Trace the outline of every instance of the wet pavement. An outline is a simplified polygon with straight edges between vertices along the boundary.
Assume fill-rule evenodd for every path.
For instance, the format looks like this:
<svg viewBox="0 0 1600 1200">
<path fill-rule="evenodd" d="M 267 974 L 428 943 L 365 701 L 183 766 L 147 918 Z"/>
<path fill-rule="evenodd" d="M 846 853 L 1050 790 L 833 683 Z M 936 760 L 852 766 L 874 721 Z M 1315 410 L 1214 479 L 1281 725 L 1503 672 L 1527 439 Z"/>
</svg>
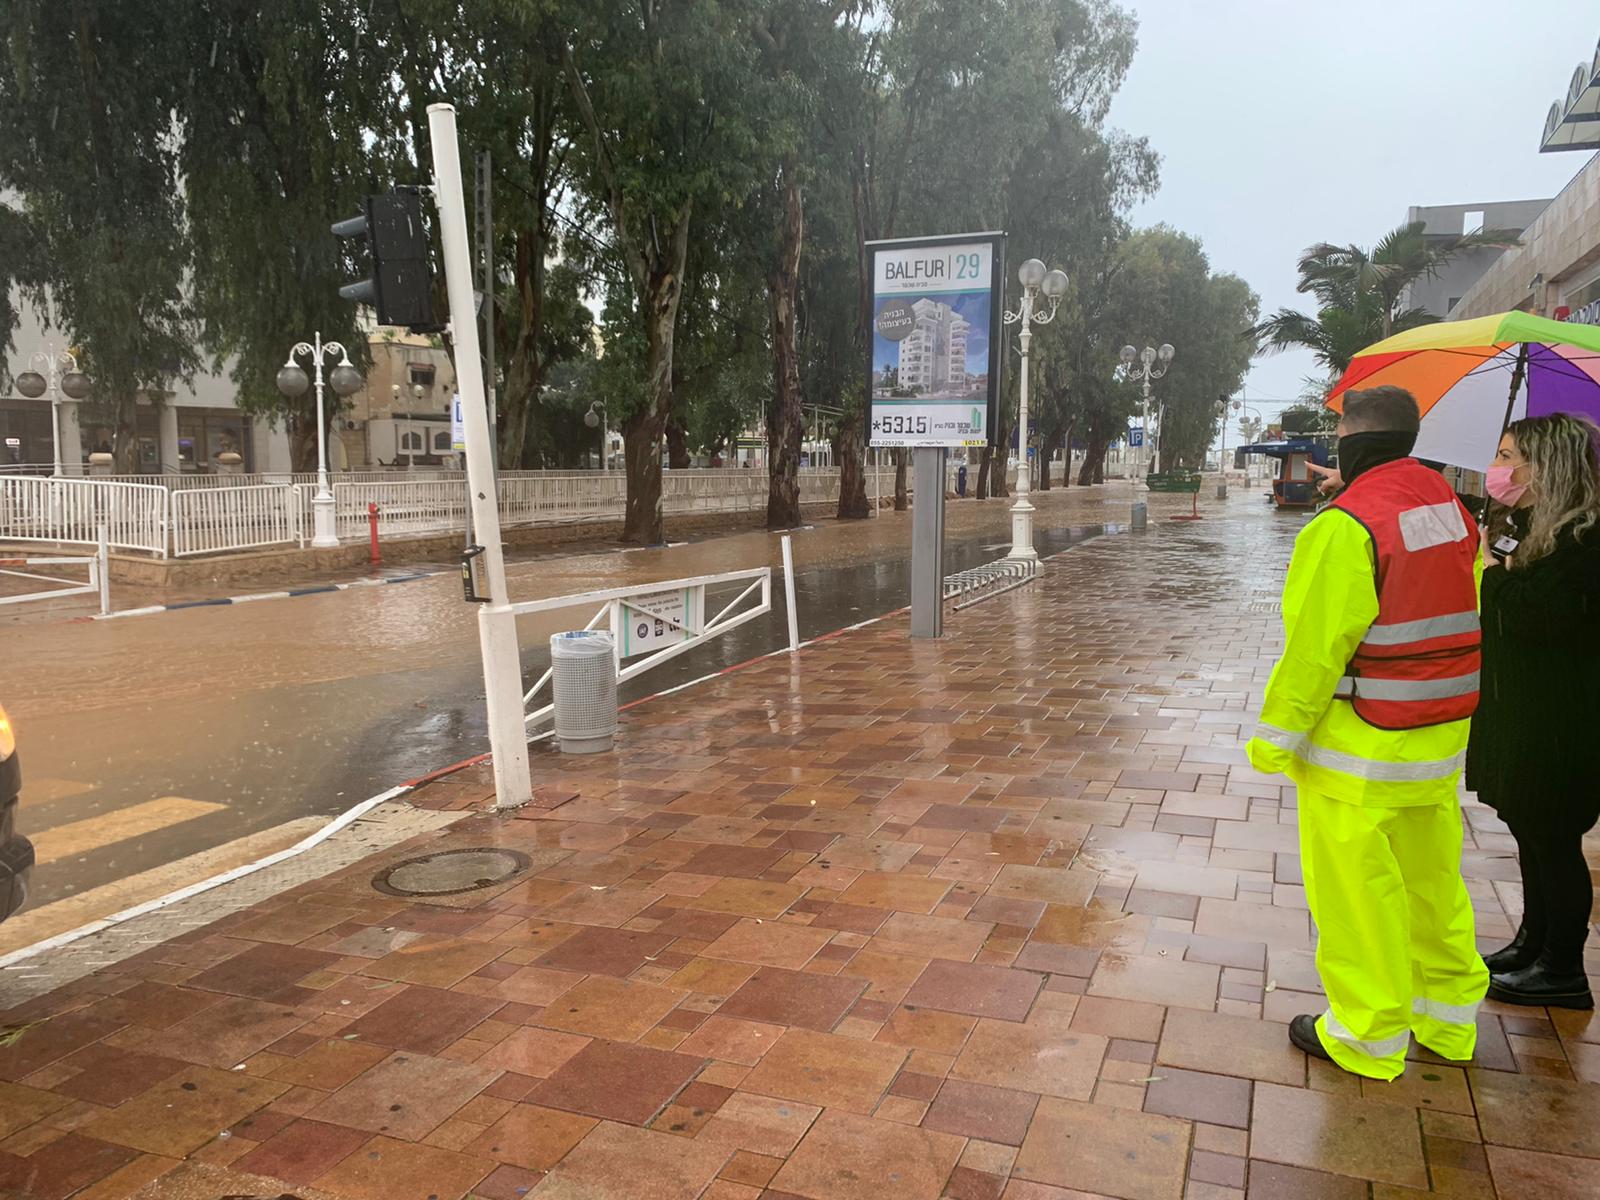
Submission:
<svg viewBox="0 0 1600 1200">
<path fill-rule="evenodd" d="M 305 832 L 295 821 L 340 812 L 358 801 L 487 749 L 475 621 L 454 573 L 441 566 L 433 577 L 388 586 L 98 622 L 0 623 L 8 663 L 0 695 L 18 726 L 27 781 L 20 824 L 41 850 L 30 919 L 0 928 L 1 951 L 87 920 L 81 905 L 47 922 L 39 908 L 99 888 L 90 915 L 101 916 L 188 882 L 181 871 L 138 880 L 142 874 L 253 835 L 283 828 L 285 846 Z M 889 513 L 869 522 L 821 521 L 794 534 L 801 637 L 813 637 L 907 604 L 910 514 Z M 764 565 L 782 567 L 777 536 L 743 533 L 660 549 L 540 556 L 508 568 L 513 598 L 529 599 Z M 681 683 L 787 644 L 780 580 L 773 613 L 673 660 L 622 687 L 624 702 Z M 1047 554 L 1127 516 L 1128 489 L 1114 487 L 1039 494 L 1038 545 Z M 946 563 L 949 571 L 1000 557 L 1010 542 L 1007 502 L 951 502 Z M 531 686 L 548 664 L 548 633 L 584 624 L 591 612 L 566 612 L 520 620 L 525 678 Z M 219 868 L 210 858 L 196 865 L 196 879 Z"/>
<path fill-rule="evenodd" d="M 1361 1081 L 1290 1047 L 1286 1021 L 1322 1007 L 1301 880 L 1293 790 L 1250 770 L 1241 753 L 1279 640 L 1276 591 L 1296 521 L 1238 502 L 1203 523 L 1093 539 L 1046 564 L 1038 583 L 951 617 L 944 640 L 912 643 L 899 616 L 629 709 L 619 753 L 581 759 L 538 753 L 539 805 L 494 815 L 489 770 L 473 766 L 416 792 L 413 805 L 464 813 L 455 824 L 199 928 L 0 1014 L 16 1036 L 0 1053 L 0 1186 L 25 1196 L 547 1200 L 1248 1200 L 1440 1197 L 1569 1200 L 1600 1194 L 1600 1021 L 1591 1014 L 1483 1005 L 1476 1060 L 1449 1064 L 1416 1047 L 1400 1081 Z M 1464 867 L 1485 949 L 1507 939 L 1521 905 L 1511 838 L 1486 809 L 1468 802 Z M 409 861 L 469 850 L 456 872 Z M 395 895 L 397 879 L 431 895 Z"/>
</svg>

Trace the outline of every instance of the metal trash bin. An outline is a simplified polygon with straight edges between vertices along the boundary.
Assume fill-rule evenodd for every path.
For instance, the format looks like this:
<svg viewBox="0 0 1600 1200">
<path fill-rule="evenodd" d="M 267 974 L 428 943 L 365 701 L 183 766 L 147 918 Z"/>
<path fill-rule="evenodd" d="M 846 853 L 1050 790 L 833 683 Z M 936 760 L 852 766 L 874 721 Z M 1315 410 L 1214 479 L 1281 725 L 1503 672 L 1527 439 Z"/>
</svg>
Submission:
<svg viewBox="0 0 1600 1200">
<path fill-rule="evenodd" d="M 555 734 L 563 753 L 586 754 L 611 751 L 618 721 L 617 676 L 613 634 L 607 631 L 571 631 L 550 636 Z"/>
</svg>

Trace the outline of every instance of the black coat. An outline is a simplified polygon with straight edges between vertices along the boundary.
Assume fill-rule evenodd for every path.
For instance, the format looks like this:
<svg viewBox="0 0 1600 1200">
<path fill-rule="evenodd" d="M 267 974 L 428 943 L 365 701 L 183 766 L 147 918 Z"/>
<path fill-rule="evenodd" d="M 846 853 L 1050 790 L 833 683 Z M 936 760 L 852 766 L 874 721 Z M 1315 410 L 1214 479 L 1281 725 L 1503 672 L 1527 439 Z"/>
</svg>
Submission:
<svg viewBox="0 0 1600 1200">
<path fill-rule="evenodd" d="M 1594 825 L 1600 813 L 1600 528 L 1592 528 L 1581 541 L 1564 535 L 1550 554 L 1524 566 L 1486 568 L 1482 582 L 1483 668 L 1480 702 L 1472 723 L 1466 763 L 1467 784 L 1510 825 L 1533 832 L 1578 834 Z"/>
</svg>

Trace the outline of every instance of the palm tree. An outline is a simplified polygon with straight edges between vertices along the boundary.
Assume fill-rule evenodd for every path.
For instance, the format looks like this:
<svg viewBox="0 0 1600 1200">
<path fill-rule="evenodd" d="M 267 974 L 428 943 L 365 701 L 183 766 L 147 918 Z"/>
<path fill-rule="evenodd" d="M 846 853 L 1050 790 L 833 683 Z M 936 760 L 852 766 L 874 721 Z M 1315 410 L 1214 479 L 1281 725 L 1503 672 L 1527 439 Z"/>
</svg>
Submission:
<svg viewBox="0 0 1600 1200">
<path fill-rule="evenodd" d="M 1319 306 L 1315 317 L 1294 309 L 1281 308 L 1249 331 L 1263 354 L 1295 348 L 1308 348 L 1330 375 L 1342 374 L 1354 356 L 1368 346 L 1404 330 L 1438 321 L 1438 317 L 1418 307 L 1402 308 L 1405 290 L 1419 279 L 1430 278 L 1461 252 L 1478 247 L 1509 247 L 1519 243 L 1513 231 L 1485 230 L 1448 238 L 1425 234 L 1423 221 L 1399 225 L 1370 249 L 1322 243 L 1307 248 L 1296 265 L 1301 279 L 1296 290 L 1315 297 Z"/>
</svg>

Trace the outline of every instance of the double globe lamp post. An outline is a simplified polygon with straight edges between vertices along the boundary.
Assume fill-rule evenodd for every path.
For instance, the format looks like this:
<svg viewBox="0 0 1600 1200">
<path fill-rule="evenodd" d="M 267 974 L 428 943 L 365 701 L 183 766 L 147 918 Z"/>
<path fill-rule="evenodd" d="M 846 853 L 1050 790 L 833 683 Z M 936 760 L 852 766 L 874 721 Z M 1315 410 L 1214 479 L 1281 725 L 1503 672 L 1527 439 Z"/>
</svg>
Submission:
<svg viewBox="0 0 1600 1200">
<path fill-rule="evenodd" d="M 1018 442 L 1020 458 L 1012 510 L 1013 540 L 1009 558 L 1032 561 L 1038 557 L 1033 542 L 1033 515 L 1035 510 L 1028 499 L 1031 481 L 1031 468 L 1028 457 L 1029 441 L 1029 360 L 1032 326 L 1046 324 L 1054 319 L 1060 302 L 1068 289 L 1068 278 L 1062 270 L 1048 270 L 1043 262 L 1037 259 L 1028 259 L 1020 267 L 1017 275 L 1023 290 L 1017 310 L 1004 313 L 1005 325 L 1020 324 L 1021 366 L 1019 384 Z M 1049 303 L 1048 312 L 1039 311 L 1040 293 Z"/>
<path fill-rule="evenodd" d="M 1126 345 L 1121 349 L 1120 358 L 1127 372 L 1127 377 L 1142 380 L 1142 423 L 1143 457 L 1147 475 L 1149 465 L 1155 462 L 1150 422 L 1150 408 L 1151 382 L 1165 376 L 1176 351 L 1171 344 L 1163 343 L 1158 349 L 1147 346 L 1140 352 L 1131 345 Z"/>
<path fill-rule="evenodd" d="M 277 372 L 276 383 L 281 394 L 290 399 L 301 397 L 313 381 L 297 360 L 306 359 L 313 364 L 316 395 L 316 414 L 318 457 L 318 490 L 313 502 L 313 548 L 338 547 L 334 499 L 329 481 L 324 404 L 324 361 L 329 355 L 338 358 L 328 382 L 339 397 L 348 397 L 361 389 L 365 382 L 363 375 L 350 361 L 346 349 L 338 342 L 323 343 L 318 331 L 312 343 L 301 342 L 292 347 L 285 365 Z"/>
<path fill-rule="evenodd" d="M 595 400 L 583 416 L 584 423 L 590 430 L 603 427 L 601 436 L 600 467 L 602 472 L 609 472 L 609 426 L 608 415 L 604 401 Z"/>
<path fill-rule="evenodd" d="M 37 352 L 30 357 L 29 370 L 19 374 L 15 381 L 16 390 L 26 398 L 37 399 L 48 393 L 50 397 L 53 453 L 53 475 L 62 475 L 61 441 L 59 408 L 61 396 L 77 401 L 87 398 L 91 389 L 91 381 L 80 369 L 76 357 L 69 351 L 54 352 L 53 348 L 48 352 Z"/>
</svg>

